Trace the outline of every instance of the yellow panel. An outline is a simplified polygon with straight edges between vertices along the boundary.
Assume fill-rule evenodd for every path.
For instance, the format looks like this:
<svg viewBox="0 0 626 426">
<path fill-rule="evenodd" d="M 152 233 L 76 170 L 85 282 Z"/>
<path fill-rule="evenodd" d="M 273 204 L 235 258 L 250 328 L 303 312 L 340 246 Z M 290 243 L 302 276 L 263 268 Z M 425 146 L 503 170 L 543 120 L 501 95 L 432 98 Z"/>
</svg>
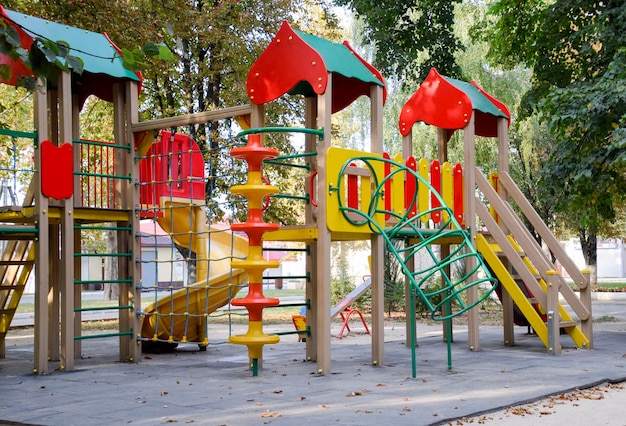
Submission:
<svg viewBox="0 0 626 426">
<path fill-rule="evenodd" d="M 275 231 L 267 232 L 263 234 L 263 241 L 303 241 L 305 242 L 317 240 L 318 232 L 317 228 L 296 226 L 298 227 L 282 227 Z"/>
<path fill-rule="evenodd" d="M 345 175 L 340 176 L 341 170 L 353 160 L 363 156 L 375 160 L 369 163 L 374 172 L 378 177 L 377 181 L 381 182 L 384 175 L 384 164 L 381 160 L 383 155 L 333 147 L 327 150 L 326 162 L 327 166 L 326 179 L 328 187 L 318 189 L 320 195 L 325 194 L 327 203 L 327 227 L 332 232 L 363 233 L 371 233 L 370 227 L 366 225 L 358 225 L 359 222 L 366 222 L 364 218 L 348 220 L 345 214 L 340 210 L 340 206 L 347 207 L 345 200 L 341 197 L 341 206 L 339 190 L 345 194 L 346 188 Z M 368 177 L 359 175 L 360 181 L 360 191 L 359 210 L 366 214 L 372 201 L 372 190 L 369 185 L 375 185 L 375 180 Z M 384 214 L 378 213 L 372 218 L 382 229 L 384 226 Z M 384 200 L 379 196 L 377 209 L 383 209 Z"/>
</svg>

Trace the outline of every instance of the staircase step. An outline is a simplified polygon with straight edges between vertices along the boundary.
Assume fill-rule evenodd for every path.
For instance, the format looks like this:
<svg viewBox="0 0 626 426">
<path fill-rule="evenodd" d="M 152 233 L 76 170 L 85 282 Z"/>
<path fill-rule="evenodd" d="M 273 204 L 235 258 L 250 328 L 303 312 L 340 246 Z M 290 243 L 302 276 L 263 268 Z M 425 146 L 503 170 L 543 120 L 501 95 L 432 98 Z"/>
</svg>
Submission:
<svg viewBox="0 0 626 426">
<path fill-rule="evenodd" d="M 20 260 L 10 260 L 8 261 L 0 261 L 0 266 L 11 266 L 15 265 L 19 266 L 34 265 L 34 261 Z"/>
<path fill-rule="evenodd" d="M 578 322 L 576 321 L 562 321 L 559 323 L 559 327 L 562 328 L 570 328 L 578 326 Z"/>
</svg>

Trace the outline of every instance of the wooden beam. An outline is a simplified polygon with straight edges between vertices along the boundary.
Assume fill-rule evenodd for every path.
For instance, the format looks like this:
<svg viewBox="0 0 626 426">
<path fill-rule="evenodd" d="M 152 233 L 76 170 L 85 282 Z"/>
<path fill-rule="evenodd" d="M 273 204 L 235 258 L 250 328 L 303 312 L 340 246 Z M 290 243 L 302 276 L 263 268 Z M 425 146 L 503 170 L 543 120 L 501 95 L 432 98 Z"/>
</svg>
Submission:
<svg viewBox="0 0 626 426">
<path fill-rule="evenodd" d="M 36 246 L 35 303 L 34 339 L 34 373 L 42 375 L 48 373 L 48 335 L 47 331 L 48 313 L 49 270 L 48 255 L 49 236 L 48 231 L 48 200 L 41 192 L 41 151 L 38 147 L 34 153 L 35 174 L 32 178 L 35 182 L 33 194 L 35 205 L 35 213 L 39 230 Z M 35 127 L 38 133 L 38 146 L 47 138 L 49 130 L 46 85 L 38 80 L 37 88 L 34 92 L 35 100 Z"/>
<path fill-rule="evenodd" d="M 372 309 L 372 364 L 381 366 L 385 363 L 384 350 L 384 239 L 382 235 L 376 234 L 372 234 L 370 243 L 371 245 L 371 269 L 372 282 L 371 287 Z M 371 133 L 370 152 L 383 154 L 383 88 L 378 85 L 372 85 L 370 91 Z"/>
<path fill-rule="evenodd" d="M 474 195 L 475 191 L 475 114 L 472 114 L 467 125 L 464 129 L 464 154 L 465 186 L 464 190 L 466 202 L 466 209 L 465 218 L 466 226 L 470 232 L 471 241 L 474 242 L 476 234 L 476 216 L 475 199 Z M 468 311 L 468 345 L 470 350 L 476 351 L 480 350 L 479 329 L 479 315 L 478 308 L 474 308 Z M 474 304 L 478 298 L 476 285 L 467 290 L 468 300 L 468 305 Z M 476 258 L 471 256 L 466 259 L 466 270 L 470 271 L 474 269 L 476 264 Z M 475 274 L 468 278 L 471 281 L 476 281 Z"/>
<path fill-rule="evenodd" d="M 133 133 L 164 129 L 175 127 L 181 127 L 196 124 L 200 124 L 251 114 L 253 110 L 252 105 L 242 105 L 222 109 L 214 111 L 208 111 L 197 113 L 165 118 L 132 123 L 131 130 Z M 255 127 L 254 122 L 251 127 Z"/>
<path fill-rule="evenodd" d="M 327 206 L 326 195 L 320 196 L 326 193 L 323 189 L 327 187 L 326 168 L 326 153 L 331 144 L 331 123 L 333 74 L 329 72 L 327 87 L 324 94 L 318 95 L 317 111 L 318 128 L 324 128 L 324 139 L 318 141 L 317 157 L 318 185 L 320 195 L 317 199 L 317 217 L 318 237 L 316 250 L 317 256 L 316 260 L 317 266 L 317 282 L 312 284 L 318 286 L 318 291 L 316 303 L 313 307 L 316 311 L 317 342 L 317 369 L 319 374 L 331 374 L 331 346 L 330 342 L 331 330 L 330 311 L 331 307 L 330 294 L 331 268 L 331 236 L 327 226 Z"/>
</svg>

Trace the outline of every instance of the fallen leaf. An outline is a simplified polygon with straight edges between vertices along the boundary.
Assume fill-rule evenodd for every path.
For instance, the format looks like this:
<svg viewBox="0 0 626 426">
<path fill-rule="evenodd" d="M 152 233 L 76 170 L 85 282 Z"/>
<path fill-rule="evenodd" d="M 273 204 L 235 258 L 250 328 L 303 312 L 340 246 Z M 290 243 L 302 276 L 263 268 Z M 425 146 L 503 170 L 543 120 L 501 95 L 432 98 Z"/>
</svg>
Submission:
<svg viewBox="0 0 626 426">
<path fill-rule="evenodd" d="M 267 418 L 271 417 L 272 418 L 281 417 L 281 413 L 279 412 L 272 412 L 268 409 L 267 411 L 261 414 L 262 419 L 263 418 Z"/>
<path fill-rule="evenodd" d="M 161 391 L 161 396 L 169 395 L 168 394 L 168 392 L 166 391 Z"/>
</svg>

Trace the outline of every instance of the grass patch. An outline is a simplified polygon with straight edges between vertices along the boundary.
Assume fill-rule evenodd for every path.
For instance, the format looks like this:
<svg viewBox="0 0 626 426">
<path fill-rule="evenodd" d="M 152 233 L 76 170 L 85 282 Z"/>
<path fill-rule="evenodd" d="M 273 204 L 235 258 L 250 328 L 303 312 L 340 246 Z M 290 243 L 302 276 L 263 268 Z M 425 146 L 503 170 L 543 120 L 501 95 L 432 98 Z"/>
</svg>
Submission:
<svg viewBox="0 0 626 426">
<path fill-rule="evenodd" d="M 604 315 L 600 317 L 593 319 L 593 322 L 599 323 L 616 322 L 617 320 L 617 318 L 613 316 L 609 315 Z"/>
<path fill-rule="evenodd" d="M 626 283 L 622 282 L 615 282 L 613 283 L 599 283 L 598 282 L 596 291 L 626 291 Z"/>
<path fill-rule="evenodd" d="M 112 310 L 116 305 L 116 301 L 98 300 L 82 300 L 82 308 L 95 308 L 112 307 Z M 30 313 L 34 312 L 34 303 L 25 303 L 21 302 L 18 306 L 16 313 Z"/>
</svg>

